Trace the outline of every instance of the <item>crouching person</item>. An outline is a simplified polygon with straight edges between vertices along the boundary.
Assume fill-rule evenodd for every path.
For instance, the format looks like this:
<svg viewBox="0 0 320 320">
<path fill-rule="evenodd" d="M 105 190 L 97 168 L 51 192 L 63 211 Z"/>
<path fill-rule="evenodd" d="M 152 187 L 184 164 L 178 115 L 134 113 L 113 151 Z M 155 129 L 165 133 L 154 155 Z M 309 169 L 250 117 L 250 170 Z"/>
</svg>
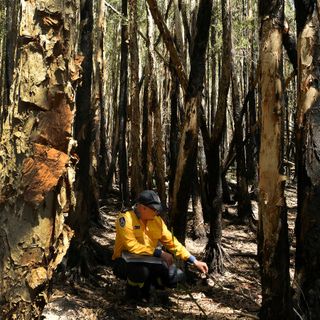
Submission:
<svg viewBox="0 0 320 320">
<path fill-rule="evenodd" d="M 207 273 L 208 269 L 207 264 L 198 260 L 188 252 L 186 248 L 173 236 L 162 219 L 159 214 L 163 211 L 163 207 L 157 194 L 151 190 L 145 190 L 139 194 L 133 209 L 120 213 L 116 222 L 116 237 L 114 251 L 112 259 L 114 260 L 114 272 L 116 276 L 127 281 L 126 290 L 126 295 L 128 299 L 140 300 L 144 299 L 149 301 L 150 293 L 150 287 L 175 287 L 179 281 L 183 279 L 183 272 L 173 264 L 173 253 L 176 257 L 195 265 L 200 272 Z M 168 250 L 171 254 L 158 248 L 159 242 Z"/>
</svg>

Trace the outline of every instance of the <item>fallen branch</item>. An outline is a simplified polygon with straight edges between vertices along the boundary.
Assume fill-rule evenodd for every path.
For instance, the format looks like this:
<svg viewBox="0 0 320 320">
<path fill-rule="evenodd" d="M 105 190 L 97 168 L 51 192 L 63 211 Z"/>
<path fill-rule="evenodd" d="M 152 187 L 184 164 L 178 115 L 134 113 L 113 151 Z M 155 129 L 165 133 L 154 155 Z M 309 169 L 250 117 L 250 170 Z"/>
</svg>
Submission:
<svg viewBox="0 0 320 320">
<path fill-rule="evenodd" d="M 247 313 L 244 313 L 240 311 L 236 310 L 235 309 L 235 313 L 236 313 L 247 318 L 248 317 L 252 319 L 259 319 L 259 318 L 258 316 Z"/>
</svg>

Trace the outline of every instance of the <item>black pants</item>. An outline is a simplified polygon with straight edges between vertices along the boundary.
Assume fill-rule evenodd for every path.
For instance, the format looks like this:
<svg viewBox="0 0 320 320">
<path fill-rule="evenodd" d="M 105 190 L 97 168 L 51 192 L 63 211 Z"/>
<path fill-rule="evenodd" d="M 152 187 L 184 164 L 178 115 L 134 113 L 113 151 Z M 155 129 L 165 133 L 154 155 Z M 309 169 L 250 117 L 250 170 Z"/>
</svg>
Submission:
<svg viewBox="0 0 320 320">
<path fill-rule="evenodd" d="M 113 270 L 115 275 L 120 278 L 128 281 L 128 284 L 130 284 L 142 287 L 145 291 L 149 291 L 151 284 L 157 288 L 162 287 L 175 287 L 177 283 L 177 269 L 175 265 L 168 268 L 165 263 L 160 264 L 140 262 L 131 262 L 127 263 L 123 258 L 119 258 L 115 260 Z"/>
</svg>

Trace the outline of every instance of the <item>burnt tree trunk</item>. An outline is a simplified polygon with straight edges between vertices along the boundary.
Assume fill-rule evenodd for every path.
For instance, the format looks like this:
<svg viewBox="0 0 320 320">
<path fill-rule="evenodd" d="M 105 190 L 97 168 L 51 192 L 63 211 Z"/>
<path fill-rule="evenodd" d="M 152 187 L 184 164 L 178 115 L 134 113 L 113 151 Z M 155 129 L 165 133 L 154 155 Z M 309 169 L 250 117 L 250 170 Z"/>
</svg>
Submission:
<svg viewBox="0 0 320 320">
<path fill-rule="evenodd" d="M 319 178 L 320 166 L 319 162 L 320 122 L 319 80 L 320 76 L 319 69 L 320 53 L 319 48 L 320 44 L 319 29 L 319 18 L 313 1 L 295 1 L 298 38 L 297 44 L 298 58 L 298 105 L 296 125 L 297 170 L 298 186 L 298 214 L 296 222 L 296 232 L 297 242 L 295 278 L 294 287 L 295 291 L 294 302 L 306 319 L 318 319 L 320 310 L 320 301 L 319 297 L 320 287 L 319 273 L 320 261 L 319 257 L 320 243 L 319 238 L 320 224 L 319 207 L 320 191 Z"/>
<path fill-rule="evenodd" d="M 174 183 L 172 203 L 172 223 L 175 235 L 183 242 L 185 238 L 186 226 L 186 215 L 188 208 L 188 203 L 190 195 L 190 190 L 192 179 L 189 173 L 192 170 L 197 157 L 198 131 L 198 110 L 200 106 L 202 88 L 205 71 L 205 61 L 207 45 L 208 41 L 212 7 L 212 1 L 206 0 L 200 2 L 197 20 L 197 29 L 193 51 L 191 58 L 191 70 L 185 99 L 186 107 L 185 106 L 186 113 L 181 136 Z"/>
<path fill-rule="evenodd" d="M 119 142 L 119 153 L 120 189 L 122 205 L 126 207 L 129 203 L 129 195 L 128 174 L 127 170 L 128 164 L 127 156 L 126 137 L 127 119 L 128 97 L 128 32 L 128 28 L 127 24 L 123 19 L 121 27 L 121 51 L 120 74 L 120 82 L 119 105 L 119 133 L 120 137 Z M 122 0 L 122 15 L 127 18 L 127 0 Z"/>
<path fill-rule="evenodd" d="M 93 116 L 91 105 L 92 100 L 91 95 L 91 85 L 93 65 L 92 56 L 93 47 L 92 42 L 93 20 L 93 4 L 92 0 L 86 0 L 85 4 L 81 11 L 80 18 L 82 22 L 86 22 L 80 30 L 80 41 L 79 46 L 84 59 L 82 65 L 82 84 L 78 88 L 76 96 L 77 111 L 75 117 L 75 136 L 78 142 L 77 153 L 79 157 L 78 169 L 75 183 L 76 187 L 77 204 L 75 210 L 69 216 L 67 222 L 75 232 L 75 236 L 71 243 L 71 249 L 68 253 L 68 265 L 72 267 L 80 262 L 78 260 L 79 250 L 81 250 L 81 245 L 87 239 L 89 231 L 89 222 L 91 217 L 95 216 L 98 209 L 96 198 L 94 197 L 92 181 L 90 177 L 90 169 L 91 157 L 90 150 L 93 138 L 91 134 L 93 124 L 92 120 Z"/>
<path fill-rule="evenodd" d="M 139 53 L 137 33 L 137 0 L 129 0 L 129 39 L 130 47 L 129 45 L 130 55 L 130 85 L 131 127 L 130 138 L 131 136 L 131 145 L 130 143 L 131 151 L 131 196 L 134 200 L 140 191 L 142 191 L 141 158 L 140 133 L 140 123 L 139 84 Z"/>
<path fill-rule="evenodd" d="M 152 189 L 152 176 L 153 172 L 152 159 L 152 152 L 153 130 L 152 114 L 153 96 L 152 84 L 153 80 L 153 58 L 150 46 L 154 46 L 153 45 L 150 40 L 150 34 L 153 39 L 153 23 L 152 19 L 151 14 L 147 7 L 147 48 L 148 52 L 145 70 L 145 78 L 144 99 L 143 114 L 142 147 L 142 167 L 145 168 L 143 180 L 144 188 L 148 189 Z"/>
<path fill-rule="evenodd" d="M 231 12 L 229 0 L 221 0 L 223 28 L 223 51 L 222 70 L 219 82 L 219 89 L 217 109 L 215 116 L 214 125 L 209 143 L 207 147 L 206 156 L 208 175 L 208 198 L 210 209 L 210 233 L 208 243 L 206 249 L 206 260 L 211 271 L 223 272 L 222 253 L 221 245 L 222 225 L 221 219 L 222 217 L 222 188 L 221 173 L 220 152 L 220 148 L 226 124 L 226 120 L 227 98 L 230 84 L 231 70 Z"/>
<path fill-rule="evenodd" d="M 236 64 L 233 53 L 231 53 L 231 62 L 232 70 L 231 74 L 232 86 L 232 99 L 234 118 L 235 127 L 234 132 L 235 146 L 236 152 L 236 161 L 237 165 L 236 169 L 237 183 L 237 202 L 238 216 L 242 222 L 248 221 L 252 215 L 251 201 L 249 196 L 248 187 L 246 167 L 246 162 L 244 149 L 243 136 L 243 125 L 241 114 L 240 102 L 239 83 L 237 77 L 237 69 Z"/>
<path fill-rule="evenodd" d="M 261 272 L 262 292 L 262 303 L 260 314 L 260 319 L 292 319 L 292 308 L 290 292 L 288 227 L 287 222 L 287 213 L 284 192 L 284 180 L 282 162 L 282 113 L 284 82 L 282 76 L 282 29 L 284 18 L 284 1 L 278 1 L 275 5 L 274 1 L 259 1 L 259 12 L 261 20 L 260 47 L 260 60 L 261 64 L 260 73 L 261 117 L 261 142 L 259 160 L 259 218 L 258 241 L 258 254 Z"/>
</svg>

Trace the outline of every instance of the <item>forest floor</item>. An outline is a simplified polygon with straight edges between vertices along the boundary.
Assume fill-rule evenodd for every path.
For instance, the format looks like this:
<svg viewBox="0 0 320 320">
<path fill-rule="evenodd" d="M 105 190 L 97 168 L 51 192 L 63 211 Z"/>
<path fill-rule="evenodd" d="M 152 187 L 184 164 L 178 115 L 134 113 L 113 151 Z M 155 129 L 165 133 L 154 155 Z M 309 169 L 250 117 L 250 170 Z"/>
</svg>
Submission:
<svg viewBox="0 0 320 320">
<path fill-rule="evenodd" d="M 56 281 L 53 288 L 53 294 L 43 313 L 42 320 L 88 320 L 121 319 L 125 320 L 146 319 L 211 319 L 216 320 L 229 319 L 257 319 L 261 301 L 259 269 L 257 258 L 256 234 L 249 226 L 237 224 L 236 205 L 227 205 L 223 219 L 223 229 L 222 244 L 227 258 L 224 259 L 225 271 L 223 275 L 215 274 L 205 278 L 191 269 L 192 280 L 176 288 L 164 292 L 155 291 L 149 304 L 140 306 L 129 304 L 124 300 L 125 288 L 125 282 L 114 277 L 111 266 L 99 265 L 95 266 L 95 274 L 87 279 L 72 279 L 68 277 L 63 280 Z M 101 211 L 105 229 L 93 228 L 92 233 L 94 240 L 105 248 L 107 253 L 106 262 L 110 259 L 115 236 L 114 223 L 119 205 L 114 198 Z M 289 233 L 291 261 L 291 268 L 290 272 L 292 277 L 294 250 L 294 223 L 296 211 L 296 191 L 294 187 L 286 187 L 286 194 L 288 210 Z M 187 237 L 186 246 L 191 253 L 200 259 L 205 249 L 205 241 L 193 240 Z M 253 201 L 253 209 L 257 214 L 257 203 Z M 163 303 L 165 295 L 169 298 L 169 303 Z"/>
</svg>

